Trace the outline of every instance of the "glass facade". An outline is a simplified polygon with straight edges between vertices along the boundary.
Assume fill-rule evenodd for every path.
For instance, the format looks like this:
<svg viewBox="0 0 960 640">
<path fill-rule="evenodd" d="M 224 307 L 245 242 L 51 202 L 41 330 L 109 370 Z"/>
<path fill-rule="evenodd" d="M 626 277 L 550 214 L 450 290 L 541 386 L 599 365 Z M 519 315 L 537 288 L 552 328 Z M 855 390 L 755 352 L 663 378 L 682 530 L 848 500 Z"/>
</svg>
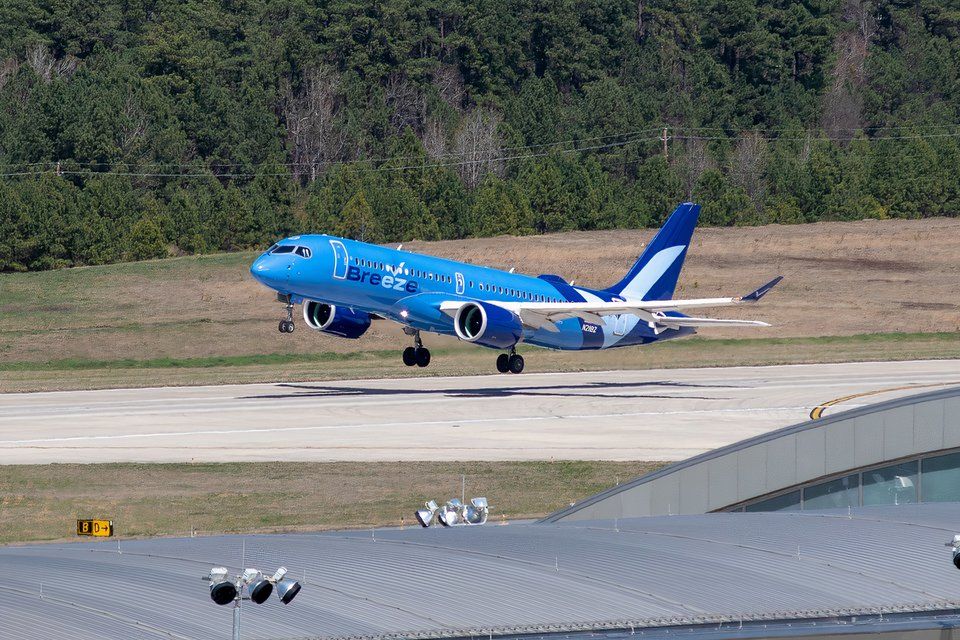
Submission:
<svg viewBox="0 0 960 640">
<path fill-rule="evenodd" d="M 865 506 L 869 505 L 908 504 L 918 502 L 917 486 L 918 482 L 918 460 L 863 472 L 863 498 L 861 503 Z"/>
<path fill-rule="evenodd" d="M 750 512 L 769 511 L 793 511 L 801 509 L 801 498 L 800 491 L 799 490 L 784 494 L 746 506 L 744 510 Z"/>
<path fill-rule="evenodd" d="M 923 501 L 928 502 L 951 502 L 960 501 L 960 452 L 922 459 L 921 470 L 923 481 Z"/>
<path fill-rule="evenodd" d="M 804 488 L 803 493 L 803 509 L 812 509 L 843 508 L 860 505 L 860 483 L 858 473 L 833 480 Z"/>
<path fill-rule="evenodd" d="M 751 512 L 770 511 L 828 509 L 875 505 L 897 505 L 921 502 L 960 502 L 960 450 L 948 453 L 925 456 L 888 465 L 865 469 L 823 481 L 793 488 L 781 494 L 746 504 L 742 503 L 733 509 Z"/>
</svg>

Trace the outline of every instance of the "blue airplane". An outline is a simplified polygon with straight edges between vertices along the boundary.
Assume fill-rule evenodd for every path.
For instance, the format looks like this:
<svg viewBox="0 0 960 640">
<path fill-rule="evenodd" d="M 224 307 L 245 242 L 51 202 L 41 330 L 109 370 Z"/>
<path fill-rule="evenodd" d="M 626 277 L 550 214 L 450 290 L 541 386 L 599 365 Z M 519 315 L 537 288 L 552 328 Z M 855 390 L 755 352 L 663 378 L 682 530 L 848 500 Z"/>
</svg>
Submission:
<svg viewBox="0 0 960 640">
<path fill-rule="evenodd" d="M 678 206 L 621 281 L 603 290 L 575 287 L 558 275 L 530 276 L 404 251 L 328 235 L 300 235 L 281 240 L 256 259 L 250 270 L 255 279 L 277 292 L 277 299 L 286 305 L 286 318 L 279 322 L 279 331 L 287 333 L 294 331 L 293 307 L 302 303 L 304 320 L 310 328 L 347 339 L 359 339 L 377 319 L 398 322 L 414 342 L 402 354 L 404 365 L 427 367 L 431 354 L 422 342 L 420 332 L 434 332 L 503 352 L 495 360 L 499 372 L 521 373 L 525 362 L 515 349 L 520 342 L 558 350 L 593 350 L 644 344 L 694 334 L 698 327 L 731 326 L 770 326 L 758 321 L 689 317 L 680 310 L 757 302 L 782 279 L 782 275 L 743 297 L 676 300 L 672 298 L 700 211 L 698 204 L 684 203 Z"/>
</svg>

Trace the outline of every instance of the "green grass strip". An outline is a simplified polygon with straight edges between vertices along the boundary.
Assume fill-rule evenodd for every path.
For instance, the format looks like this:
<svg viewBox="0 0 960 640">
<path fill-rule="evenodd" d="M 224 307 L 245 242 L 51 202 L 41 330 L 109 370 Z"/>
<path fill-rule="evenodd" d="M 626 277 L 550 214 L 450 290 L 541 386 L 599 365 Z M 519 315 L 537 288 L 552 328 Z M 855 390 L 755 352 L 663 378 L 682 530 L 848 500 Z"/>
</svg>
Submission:
<svg viewBox="0 0 960 640">
<path fill-rule="evenodd" d="M 289 354 L 278 353 L 270 354 L 256 354 L 229 356 L 215 356 L 191 358 L 169 358 L 102 360 L 95 360 L 71 358 L 42 362 L 25 361 L 8 363 L 0 363 L 0 371 L 60 371 L 83 370 L 199 368 L 232 367 L 264 365 L 278 365 L 300 363 L 372 360 L 389 356 L 396 356 L 396 352 L 392 350 L 364 351 L 339 353 L 333 352 Z"/>
<path fill-rule="evenodd" d="M 347 352 L 248 354 L 244 355 L 199 357 L 195 358 L 170 358 L 99 360 L 70 358 L 42 362 L 38 361 L 0 362 L 0 371 L 54 371 L 132 369 L 179 369 L 278 365 L 302 363 L 364 361 L 396 357 L 396 351 L 391 349 Z M 718 347 L 809 346 L 888 344 L 910 343 L 919 341 L 960 345 L 960 333 L 950 332 L 931 333 L 879 333 L 818 337 L 718 339 L 697 337 L 657 344 L 656 348 L 681 349 L 709 349 Z M 444 355 L 447 350 L 433 350 L 435 355 Z"/>
</svg>

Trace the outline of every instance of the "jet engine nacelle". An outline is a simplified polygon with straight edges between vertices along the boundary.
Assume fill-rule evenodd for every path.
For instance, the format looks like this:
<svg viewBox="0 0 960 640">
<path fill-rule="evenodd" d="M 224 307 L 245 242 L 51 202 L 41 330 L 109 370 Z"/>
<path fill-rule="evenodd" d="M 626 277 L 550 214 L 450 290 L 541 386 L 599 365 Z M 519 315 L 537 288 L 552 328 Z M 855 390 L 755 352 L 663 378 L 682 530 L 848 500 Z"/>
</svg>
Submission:
<svg viewBox="0 0 960 640">
<path fill-rule="evenodd" d="M 303 305 L 303 314 L 306 324 L 312 329 L 350 339 L 356 339 L 363 335 L 369 328 L 372 322 L 368 313 L 355 311 L 351 309 L 314 301 L 305 301 Z"/>
<path fill-rule="evenodd" d="M 462 340 L 497 349 L 506 349 L 514 347 L 519 341 L 523 334 L 522 322 L 516 314 L 500 306 L 480 301 L 465 303 L 458 309 L 454 318 L 454 326 L 456 334 Z"/>
</svg>

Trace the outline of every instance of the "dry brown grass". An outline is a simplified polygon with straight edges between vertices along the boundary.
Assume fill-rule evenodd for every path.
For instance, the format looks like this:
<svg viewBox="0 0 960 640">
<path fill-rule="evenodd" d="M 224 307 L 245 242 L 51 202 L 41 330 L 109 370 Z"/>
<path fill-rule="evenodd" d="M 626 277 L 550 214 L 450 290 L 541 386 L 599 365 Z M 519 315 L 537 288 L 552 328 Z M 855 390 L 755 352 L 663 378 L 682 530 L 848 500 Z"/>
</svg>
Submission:
<svg viewBox="0 0 960 640">
<path fill-rule="evenodd" d="M 45 362 L 62 359 L 102 360 L 199 357 L 250 354 L 398 351 L 408 341 L 392 323 L 379 323 L 360 341 L 343 340 L 301 329 L 289 336 L 275 331 L 281 308 L 246 272 L 253 253 L 184 258 L 53 272 L 0 276 L 0 363 Z M 786 275 L 785 281 L 759 307 L 722 310 L 723 316 L 764 318 L 776 326 L 763 330 L 704 330 L 704 337 L 775 338 L 849 335 L 882 332 L 957 332 L 960 327 L 960 286 L 960 219 L 932 219 L 852 222 L 697 230 L 677 295 L 698 297 L 744 293 L 777 273 Z M 530 273 L 555 272 L 584 285 L 606 286 L 618 279 L 652 235 L 651 229 L 406 244 L 407 249 Z M 369 360 L 258 367 L 85 371 L 81 374 L 24 370 L 0 372 L 0 390 L 230 381 L 411 374 L 392 357 L 371 353 Z M 760 363 L 886 357 L 886 345 L 862 350 L 863 342 L 855 340 L 827 354 L 816 344 L 770 350 L 765 342 L 745 342 L 732 362 L 724 347 L 715 355 L 713 343 L 609 351 L 601 354 L 548 354 L 542 351 L 527 361 L 532 370 L 627 367 L 689 364 Z M 430 347 L 457 352 L 449 363 L 438 357 L 427 373 L 487 372 L 491 353 L 428 336 Z M 899 344 L 900 357 L 945 357 L 942 341 L 919 339 L 916 348 Z"/>
<path fill-rule="evenodd" d="M 740 310 L 723 310 L 723 315 L 763 318 L 776 326 L 762 333 L 770 337 L 845 335 L 861 333 L 960 331 L 960 219 L 940 219 L 834 222 L 789 226 L 776 225 L 738 228 L 698 228 L 680 280 L 677 297 L 707 297 L 745 293 L 779 273 L 787 276 L 784 281 L 761 306 Z M 604 287 L 618 280 L 654 231 L 648 230 L 591 231 L 542 236 L 408 244 L 410 250 L 424 251 L 504 268 L 516 266 L 519 271 L 557 273 L 582 285 Z M 755 330 L 729 329 L 703 332 L 715 337 L 756 336 Z"/>
<path fill-rule="evenodd" d="M 415 524 L 412 513 L 428 498 L 444 501 L 461 495 L 461 474 L 465 474 L 467 498 L 483 495 L 490 499 L 494 521 L 540 516 L 620 482 L 660 467 L 662 462 L 575 462 L 379 463 L 371 466 L 348 463 L 274 463 L 257 465 L 254 475 L 249 464 L 123 464 L 0 466 L 0 543 L 74 538 L 76 518 L 112 518 L 119 537 L 224 533 L 244 533 L 378 527 Z"/>
</svg>

